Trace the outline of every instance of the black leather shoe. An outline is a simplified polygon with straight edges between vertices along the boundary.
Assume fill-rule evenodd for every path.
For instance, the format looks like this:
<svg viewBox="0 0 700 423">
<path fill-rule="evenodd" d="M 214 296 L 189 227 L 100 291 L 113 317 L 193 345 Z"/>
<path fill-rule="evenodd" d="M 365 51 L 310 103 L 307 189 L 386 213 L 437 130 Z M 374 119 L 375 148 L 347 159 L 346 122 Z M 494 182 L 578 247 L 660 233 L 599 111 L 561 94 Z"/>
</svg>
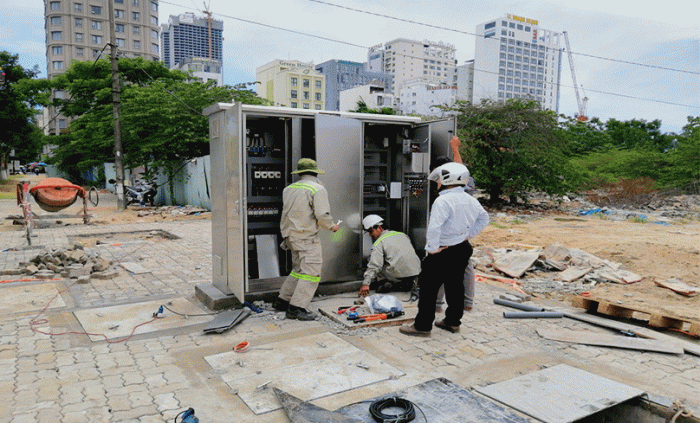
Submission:
<svg viewBox="0 0 700 423">
<path fill-rule="evenodd" d="M 273 303 L 273 307 L 274 309 L 282 312 L 286 312 L 289 308 L 289 302 L 277 297 Z"/>
<path fill-rule="evenodd" d="M 290 305 L 285 315 L 286 319 L 294 319 L 302 321 L 312 321 L 318 319 L 316 314 L 305 309 L 297 307 Z"/>
<path fill-rule="evenodd" d="M 458 326 L 450 326 L 445 324 L 444 320 L 441 320 L 434 323 L 435 326 L 441 329 L 448 331 L 452 333 L 456 333 L 460 331 L 460 327 Z"/>
</svg>

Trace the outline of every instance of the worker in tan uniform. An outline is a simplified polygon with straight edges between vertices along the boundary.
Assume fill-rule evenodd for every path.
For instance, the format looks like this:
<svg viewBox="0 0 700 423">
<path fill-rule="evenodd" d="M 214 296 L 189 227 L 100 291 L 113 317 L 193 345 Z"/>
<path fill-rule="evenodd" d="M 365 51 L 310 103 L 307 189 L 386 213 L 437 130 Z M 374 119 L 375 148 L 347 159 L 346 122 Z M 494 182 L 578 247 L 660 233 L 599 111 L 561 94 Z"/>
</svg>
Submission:
<svg viewBox="0 0 700 423">
<path fill-rule="evenodd" d="M 291 173 L 300 175 L 300 180 L 287 186 L 283 191 L 283 207 L 281 217 L 281 233 L 284 240 L 281 247 L 292 251 L 292 271 L 281 286 L 279 295 L 273 305 L 275 309 L 286 312 L 286 319 L 315 320 L 317 315 L 307 309 L 318 287 L 320 281 L 322 264 L 322 250 L 320 238 L 318 234 L 321 228 L 335 232 L 340 228 L 334 223 L 330 210 L 327 191 L 316 176 L 326 172 L 318 169 L 316 161 L 308 158 L 303 158 L 298 161 L 297 170 Z"/>
<path fill-rule="evenodd" d="M 364 228 L 374 241 L 367 269 L 364 274 L 363 284 L 359 292 L 360 298 L 369 295 L 370 286 L 376 279 L 379 285 L 376 290 L 379 294 L 399 290 L 410 290 L 413 286 L 414 279 L 421 272 L 421 262 L 408 236 L 405 233 L 384 229 L 384 219 L 374 213 L 365 217 L 362 222 Z"/>
</svg>

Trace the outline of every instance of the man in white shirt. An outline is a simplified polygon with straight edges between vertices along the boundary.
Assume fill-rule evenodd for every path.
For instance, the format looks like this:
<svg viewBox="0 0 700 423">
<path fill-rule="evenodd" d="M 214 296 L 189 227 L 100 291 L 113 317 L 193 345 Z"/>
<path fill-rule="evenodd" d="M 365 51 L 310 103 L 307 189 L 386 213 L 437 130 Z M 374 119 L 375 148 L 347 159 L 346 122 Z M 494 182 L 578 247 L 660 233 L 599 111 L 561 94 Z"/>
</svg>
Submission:
<svg viewBox="0 0 700 423">
<path fill-rule="evenodd" d="M 478 234 L 488 223 L 488 215 L 478 201 L 463 190 L 469 179 L 469 172 L 465 165 L 454 163 L 447 163 L 435 169 L 428 178 L 440 181 L 440 192 L 431 209 L 425 248 L 427 255 L 422 264 L 422 270 L 419 277 L 420 293 L 417 315 L 413 325 L 405 325 L 400 328 L 401 333 L 413 336 L 429 336 L 435 317 L 436 300 L 439 288 L 444 284 L 446 297 L 448 306 L 443 320 L 436 322 L 435 326 L 454 333 L 458 331 L 464 311 L 464 273 L 473 250 L 468 240 Z"/>
</svg>

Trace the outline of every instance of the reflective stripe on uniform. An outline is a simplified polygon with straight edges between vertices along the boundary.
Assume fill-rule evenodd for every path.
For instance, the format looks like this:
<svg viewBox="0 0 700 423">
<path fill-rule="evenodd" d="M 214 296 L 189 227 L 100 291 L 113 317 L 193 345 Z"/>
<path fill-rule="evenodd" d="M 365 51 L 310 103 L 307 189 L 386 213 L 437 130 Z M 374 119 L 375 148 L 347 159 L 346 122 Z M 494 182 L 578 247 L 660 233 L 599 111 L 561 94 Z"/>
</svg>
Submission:
<svg viewBox="0 0 700 423">
<path fill-rule="evenodd" d="M 305 189 L 311 191 L 312 193 L 316 193 L 319 189 L 309 184 L 304 183 L 300 182 L 297 182 L 290 185 L 288 187 L 300 189 Z"/>
<path fill-rule="evenodd" d="M 291 271 L 290 276 L 300 279 L 305 280 L 312 282 L 320 282 L 320 276 L 314 276 L 302 274 L 296 272 L 292 272 Z"/>
<path fill-rule="evenodd" d="M 373 246 L 375 246 L 384 239 L 398 234 L 401 232 L 392 231 L 388 231 L 388 232 L 382 235 L 374 242 Z"/>
</svg>

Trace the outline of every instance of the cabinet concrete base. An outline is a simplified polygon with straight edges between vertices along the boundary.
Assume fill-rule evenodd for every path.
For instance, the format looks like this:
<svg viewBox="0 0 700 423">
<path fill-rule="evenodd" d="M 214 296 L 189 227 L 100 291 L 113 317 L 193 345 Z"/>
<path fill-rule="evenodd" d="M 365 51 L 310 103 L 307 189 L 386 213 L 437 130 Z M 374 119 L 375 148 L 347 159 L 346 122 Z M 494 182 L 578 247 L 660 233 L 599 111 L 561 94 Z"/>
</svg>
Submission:
<svg viewBox="0 0 700 423">
<path fill-rule="evenodd" d="M 206 305 L 209 309 L 214 311 L 239 306 L 242 304 L 233 294 L 226 294 L 212 284 L 201 284 L 195 286 L 195 296 Z"/>
</svg>

